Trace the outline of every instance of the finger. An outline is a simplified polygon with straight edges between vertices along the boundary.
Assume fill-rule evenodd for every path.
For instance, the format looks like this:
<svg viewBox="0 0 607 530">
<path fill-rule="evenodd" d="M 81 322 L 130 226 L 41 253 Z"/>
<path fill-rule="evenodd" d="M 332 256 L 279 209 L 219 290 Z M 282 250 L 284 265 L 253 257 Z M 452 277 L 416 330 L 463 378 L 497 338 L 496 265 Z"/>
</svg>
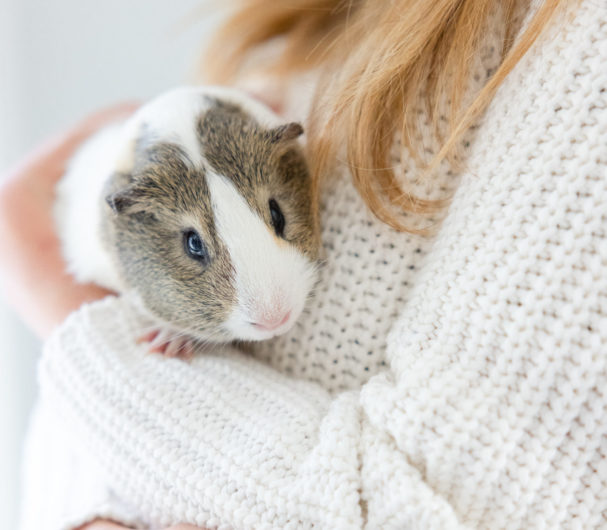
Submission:
<svg viewBox="0 0 607 530">
<path fill-rule="evenodd" d="M 165 355 L 169 357 L 175 357 L 179 355 L 183 343 L 181 338 L 175 338 L 170 341 L 165 351 Z"/>
<path fill-rule="evenodd" d="M 184 344 L 184 345 L 180 354 L 180 358 L 187 361 L 191 361 L 193 359 L 195 351 L 194 349 L 194 345 L 192 341 L 188 339 Z"/>
<path fill-rule="evenodd" d="M 85 524 L 75 529 L 76 530 L 129 530 L 133 527 L 127 527 L 120 524 L 105 520 L 95 520 Z"/>
<path fill-rule="evenodd" d="M 156 329 L 153 330 L 146 333 L 145 333 L 136 339 L 136 343 L 139 344 L 146 342 L 153 342 L 160 332 L 160 330 Z"/>
<path fill-rule="evenodd" d="M 166 350 L 170 341 L 170 333 L 166 330 L 161 330 L 156 337 L 152 342 L 150 346 L 150 353 L 159 353 L 164 354 Z"/>
</svg>

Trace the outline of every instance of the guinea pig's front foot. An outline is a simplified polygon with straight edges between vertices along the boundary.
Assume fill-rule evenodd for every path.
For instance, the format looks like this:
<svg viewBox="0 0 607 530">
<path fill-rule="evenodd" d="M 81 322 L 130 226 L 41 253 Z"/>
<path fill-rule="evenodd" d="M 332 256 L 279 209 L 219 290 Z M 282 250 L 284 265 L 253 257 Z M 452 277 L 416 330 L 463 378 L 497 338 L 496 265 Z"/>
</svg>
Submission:
<svg viewBox="0 0 607 530">
<path fill-rule="evenodd" d="M 137 339 L 137 343 L 149 343 L 149 353 L 159 353 L 168 357 L 173 357 L 188 361 L 193 358 L 195 351 L 195 347 L 193 339 L 189 336 L 166 329 L 159 328 L 146 332 Z"/>
</svg>

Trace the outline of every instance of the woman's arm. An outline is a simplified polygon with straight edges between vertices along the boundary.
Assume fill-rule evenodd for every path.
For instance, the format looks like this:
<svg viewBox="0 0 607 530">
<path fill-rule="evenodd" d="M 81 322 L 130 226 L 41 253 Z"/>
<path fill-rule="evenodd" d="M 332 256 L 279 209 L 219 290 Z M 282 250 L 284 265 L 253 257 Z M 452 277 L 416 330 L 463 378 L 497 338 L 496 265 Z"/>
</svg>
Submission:
<svg viewBox="0 0 607 530">
<path fill-rule="evenodd" d="M 116 523 L 109 521 L 97 520 L 86 524 L 75 530 L 127 530 L 131 527 L 126 527 Z M 180 524 L 165 528 L 165 530 L 200 530 L 199 528 L 191 525 L 183 524 Z"/>
<path fill-rule="evenodd" d="M 103 479 L 113 486 L 115 492 L 155 522 L 180 520 L 206 526 L 289 528 L 297 520 L 301 527 L 336 528 L 361 528 L 367 518 L 370 528 L 391 528 L 416 520 L 426 520 L 443 529 L 458 525 L 452 506 L 424 482 L 422 474 L 412 465 L 376 410 L 369 409 L 358 392 L 345 393 L 334 399 L 315 384 L 290 379 L 230 348 L 198 356 L 190 363 L 145 354 L 145 348 L 134 346 L 140 325 L 134 308 L 125 299 L 111 298 L 80 308 L 48 341 L 42 371 L 42 399 L 56 410 L 74 440 L 78 440 L 103 467 Z M 396 410 L 394 400 L 402 396 L 387 379 L 381 388 L 392 389 L 392 396 L 378 396 L 369 402 L 384 414 Z"/>
<path fill-rule="evenodd" d="M 56 233 L 52 213 L 56 184 L 65 171 L 66 163 L 83 140 L 104 125 L 129 114 L 137 107 L 133 104 L 123 104 L 93 114 L 67 131 L 41 145 L 0 179 L 0 239 L 2 246 L 0 257 L 0 277 L 3 289 L 9 301 L 17 310 L 28 325 L 42 338 L 46 338 L 54 327 L 65 319 L 68 314 L 83 303 L 104 297 L 110 292 L 93 285 L 77 284 L 66 271 Z"/>
</svg>

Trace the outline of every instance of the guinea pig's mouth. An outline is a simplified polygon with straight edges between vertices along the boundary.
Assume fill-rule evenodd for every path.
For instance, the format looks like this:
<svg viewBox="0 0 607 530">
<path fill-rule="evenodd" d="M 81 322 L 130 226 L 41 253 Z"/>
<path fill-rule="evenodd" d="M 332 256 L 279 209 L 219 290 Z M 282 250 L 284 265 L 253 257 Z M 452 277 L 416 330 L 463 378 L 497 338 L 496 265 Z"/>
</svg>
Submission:
<svg viewBox="0 0 607 530">
<path fill-rule="evenodd" d="M 292 316 L 293 310 L 289 310 L 270 317 L 264 317 L 254 320 L 250 320 L 246 322 L 248 330 L 242 330 L 242 334 L 247 336 L 247 340 L 264 340 L 286 333 L 292 326 L 295 320 Z"/>
<path fill-rule="evenodd" d="M 240 311 L 235 311 L 224 325 L 227 330 L 233 335 L 236 340 L 255 341 L 266 340 L 285 333 L 291 329 L 300 312 L 296 309 L 292 309 L 277 311 L 270 314 L 259 315 L 252 319 L 250 315 Z"/>
<path fill-rule="evenodd" d="M 253 327 L 262 331 L 267 332 L 272 332 L 277 330 L 286 324 L 287 324 L 291 315 L 291 311 L 289 310 L 283 316 L 279 315 L 277 318 L 269 319 L 261 319 L 256 322 L 249 322 Z"/>
</svg>

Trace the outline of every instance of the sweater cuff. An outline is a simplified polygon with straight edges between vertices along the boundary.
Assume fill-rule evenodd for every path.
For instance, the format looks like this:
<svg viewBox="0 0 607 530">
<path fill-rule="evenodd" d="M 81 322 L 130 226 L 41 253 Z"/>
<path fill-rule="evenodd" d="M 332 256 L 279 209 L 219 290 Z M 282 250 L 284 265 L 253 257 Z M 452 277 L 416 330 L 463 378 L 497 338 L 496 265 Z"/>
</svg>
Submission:
<svg viewBox="0 0 607 530">
<path fill-rule="evenodd" d="M 84 447 L 80 446 L 78 439 L 65 428 L 65 424 L 54 410 L 41 400 L 37 405 L 31 420 L 29 432 L 26 442 L 23 469 L 23 483 L 20 530 L 73 530 L 96 519 L 107 519 L 126 526 L 138 529 L 147 527 L 136 511 L 119 499 L 103 480 L 104 474 L 93 459 L 88 456 Z"/>
</svg>

